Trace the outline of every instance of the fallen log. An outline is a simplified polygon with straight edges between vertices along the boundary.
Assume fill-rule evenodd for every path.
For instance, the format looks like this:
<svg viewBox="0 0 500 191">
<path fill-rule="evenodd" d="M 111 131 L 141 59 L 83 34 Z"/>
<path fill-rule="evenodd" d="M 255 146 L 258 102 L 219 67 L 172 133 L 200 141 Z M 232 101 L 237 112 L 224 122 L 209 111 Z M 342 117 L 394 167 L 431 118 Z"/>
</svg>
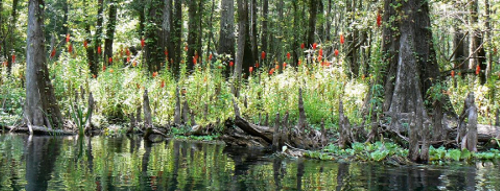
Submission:
<svg viewBox="0 0 500 191">
<path fill-rule="evenodd" d="M 239 116 L 236 116 L 234 122 L 238 127 L 250 135 L 255 136 L 261 138 L 267 142 L 267 143 L 272 144 L 273 136 L 274 132 L 271 128 L 263 126 L 258 126 L 254 124 L 248 122 L 244 119 Z"/>
<path fill-rule="evenodd" d="M 50 129 L 45 127 L 39 126 L 31 126 L 31 130 L 32 130 L 33 134 L 38 135 L 75 135 L 76 133 L 72 131 L 59 129 Z M 26 126 L 15 126 L 17 127 L 9 126 L 4 126 L 3 128 L 8 130 L 9 132 L 14 133 L 28 133 L 30 132 L 30 128 L 29 128 Z"/>
</svg>

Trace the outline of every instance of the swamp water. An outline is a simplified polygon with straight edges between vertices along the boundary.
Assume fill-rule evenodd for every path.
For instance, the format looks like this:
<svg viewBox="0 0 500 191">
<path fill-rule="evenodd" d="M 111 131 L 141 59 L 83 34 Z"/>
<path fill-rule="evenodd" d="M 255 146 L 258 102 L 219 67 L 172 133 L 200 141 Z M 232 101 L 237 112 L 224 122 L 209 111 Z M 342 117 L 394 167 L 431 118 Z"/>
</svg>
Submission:
<svg viewBox="0 0 500 191">
<path fill-rule="evenodd" d="M 299 159 L 284 159 L 268 155 L 260 150 L 251 150 L 244 148 L 232 148 L 219 144 L 197 143 L 178 141 L 168 141 L 150 144 L 137 137 L 130 139 L 126 137 L 98 137 L 78 139 L 74 137 L 30 137 L 22 135 L 0 135 L 0 190 L 500 190 L 500 167 L 490 162 L 475 165 L 435 166 L 405 166 L 399 167 L 365 163 L 339 163 L 335 162 Z"/>
</svg>

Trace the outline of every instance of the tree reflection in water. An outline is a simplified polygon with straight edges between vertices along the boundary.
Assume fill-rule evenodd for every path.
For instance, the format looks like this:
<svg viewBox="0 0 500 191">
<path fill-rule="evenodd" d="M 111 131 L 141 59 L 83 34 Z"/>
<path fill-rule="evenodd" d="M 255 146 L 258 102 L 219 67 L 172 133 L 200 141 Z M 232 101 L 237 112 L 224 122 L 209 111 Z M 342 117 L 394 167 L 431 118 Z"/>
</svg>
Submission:
<svg viewBox="0 0 500 191">
<path fill-rule="evenodd" d="M 148 142 L 138 137 L 121 138 L 117 139 L 110 137 L 87 137 L 79 139 L 75 137 L 32 137 L 9 135 L 0 135 L 0 190 L 18 190 L 24 188 L 28 190 L 180 190 L 444 190 L 493 190 L 500 187 L 499 167 L 492 162 L 472 166 L 468 165 L 432 166 L 385 166 L 380 164 L 360 163 L 339 163 L 331 161 L 323 161 L 285 158 L 270 154 L 268 150 L 230 147 L 218 144 L 194 143 L 179 141 L 168 141 L 157 143 Z"/>
</svg>

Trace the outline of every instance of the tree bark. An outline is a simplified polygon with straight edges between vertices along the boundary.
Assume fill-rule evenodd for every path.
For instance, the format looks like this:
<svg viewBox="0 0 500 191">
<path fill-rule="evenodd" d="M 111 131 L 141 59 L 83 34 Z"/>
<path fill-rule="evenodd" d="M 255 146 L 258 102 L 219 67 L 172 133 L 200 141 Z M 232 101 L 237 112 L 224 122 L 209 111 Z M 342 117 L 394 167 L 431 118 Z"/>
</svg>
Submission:
<svg viewBox="0 0 500 191">
<path fill-rule="evenodd" d="M 9 28 L 7 33 L 5 36 L 6 38 L 8 34 L 8 39 L 11 41 L 5 43 L 5 49 L 7 61 L 7 70 L 9 74 L 11 73 L 12 65 L 14 64 L 12 59 L 12 55 L 16 53 L 12 51 L 14 51 L 15 45 L 15 36 L 14 34 L 15 24 L 17 21 L 17 12 L 18 4 L 19 0 L 13 0 L 12 2 L 12 6 L 11 19 L 9 24 Z"/>
<path fill-rule="evenodd" d="M 315 30 L 317 11 L 317 4 L 318 4 L 317 0 L 309 0 L 309 9 L 310 7 L 309 14 L 309 27 L 308 31 L 307 44 L 308 46 L 312 46 L 312 45 L 315 41 L 314 34 L 315 36 Z"/>
<path fill-rule="evenodd" d="M 239 83 L 241 79 L 243 64 L 245 51 L 246 41 L 248 18 L 248 4 L 247 0 L 238 0 L 238 16 L 239 20 L 238 21 L 239 27 L 238 36 L 238 51 L 236 57 L 235 69 L 233 79 L 233 93 L 237 98 L 239 94 Z"/>
<path fill-rule="evenodd" d="M 107 29 L 105 39 L 105 53 L 104 51 L 105 57 L 105 61 L 108 61 L 110 57 L 111 59 L 113 56 L 113 44 L 115 31 L 117 19 L 117 12 L 118 6 L 116 0 L 109 0 L 109 4 L 108 7 L 109 11 L 108 14 L 108 18 Z M 111 64 L 113 63 L 109 63 L 107 64 Z"/>
<path fill-rule="evenodd" d="M 262 20 L 262 30 L 261 43 L 262 45 L 261 50 L 265 52 L 267 51 L 268 47 L 268 18 L 269 4 L 268 0 L 263 0 L 263 6 L 262 15 L 263 19 Z"/>
<path fill-rule="evenodd" d="M 217 51 L 219 55 L 228 55 L 231 57 L 227 60 L 224 56 L 222 59 L 227 63 L 235 59 L 235 36 L 234 31 L 235 33 L 234 24 L 234 0 L 222 0 L 221 5 L 221 16 L 219 38 L 219 45 Z M 230 67 L 227 67 L 226 74 L 232 73 Z"/>
<path fill-rule="evenodd" d="M 172 0 L 164 0 L 164 4 L 163 11 L 162 16 L 163 14 L 162 23 L 162 33 L 164 34 L 160 35 L 163 37 L 162 46 L 161 46 L 167 53 L 165 56 L 165 61 L 164 61 L 166 66 L 169 66 L 174 63 L 170 63 L 170 58 L 172 58 L 174 48 L 173 41 L 171 33 L 173 23 L 172 22 Z"/>
<path fill-rule="evenodd" d="M 175 0 L 174 7 L 174 13 L 172 23 L 173 28 L 172 29 L 172 38 L 174 49 L 172 52 L 174 54 L 173 57 L 172 55 L 173 59 L 172 69 L 175 76 L 179 76 L 178 75 L 180 69 L 179 65 L 181 58 L 180 59 L 181 53 L 182 31 L 182 0 Z"/>
<path fill-rule="evenodd" d="M 98 12 L 97 17 L 96 32 L 94 36 L 93 45 L 94 56 L 92 64 L 94 64 L 95 66 L 96 77 L 99 70 L 100 62 L 101 57 L 102 59 L 102 50 L 100 54 L 98 50 L 100 46 L 101 48 L 102 39 L 104 14 L 103 16 L 104 2 L 104 0 L 98 0 Z"/>
<path fill-rule="evenodd" d="M 152 0 L 146 10 L 148 14 L 147 19 L 148 24 L 145 27 L 145 38 L 146 42 L 145 51 L 146 61 L 148 65 L 148 71 L 152 73 L 160 70 L 160 64 L 164 59 L 164 54 L 163 41 L 164 37 L 162 35 L 161 29 L 162 23 L 164 0 Z"/>
<path fill-rule="evenodd" d="M 189 15 L 188 28 L 188 37 L 187 41 L 188 45 L 188 50 L 186 59 L 188 71 L 194 69 L 194 64 L 193 59 L 195 59 L 195 55 L 200 53 L 201 52 L 197 52 L 201 45 L 199 44 L 198 43 L 198 37 L 199 30 L 199 16 L 200 18 L 201 14 L 199 11 L 198 6 L 199 0 L 190 0 L 188 6 L 189 10 L 188 15 Z"/>
<path fill-rule="evenodd" d="M 250 21 L 251 21 L 249 33 L 251 48 L 252 52 L 252 56 L 254 59 L 257 58 L 257 50 L 258 46 L 257 41 L 257 0 L 251 0 L 251 6 L 250 11 L 251 9 L 251 14 Z"/>
<path fill-rule="evenodd" d="M 485 63 L 486 59 L 485 58 L 485 54 L 483 46 L 481 45 L 483 40 L 481 31 L 478 25 L 478 0 L 474 0 L 469 3 L 469 11 L 470 15 L 469 19 L 469 23 L 471 26 L 470 36 L 469 43 L 470 41 L 469 51 L 471 55 L 469 59 L 469 69 L 475 69 L 479 65 L 480 68 L 479 77 L 481 85 L 484 85 L 486 82 L 486 77 L 484 71 L 487 67 Z M 480 49 L 477 51 L 475 50 Z"/>
<path fill-rule="evenodd" d="M 416 119 L 415 126 L 418 132 L 423 132 L 427 127 L 428 116 L 424 106 L 424 96 L 427 90 L 433 84 L 431 79 L 437 79 L 439 73 L 439 69 L 435 61 L 435 54 L 432 47 L 432 33 L 428 28 L 430 27 L 429 8 L 428 3 L 423 0 L 409 0 L 402 3 L 400 13 L 403 18 L 398 25 L 393 25 L 396 23 L 389 23 L 388 27 L 384 25 L 384 32 L 392 29 L 386 29 L 397 26 L 399 35 L 396 41 L 389 41 L 394 37 L 392 31 L 388 34 L 384 34 L 383 50 L 389 55 L 389 72 L 388 79 L 395 78 L 395 85 L 388 85 L 390 80 L 386 80 L 386 97 L 384 109 L 392 118 L 390 128 L 397 133 L 401 127 L 397 114 L 408 113 L 413 113 Z M 390 5 L 391 0 L 386 0 L 386 11 L 384 18 L 388 18 L 396 13 Z M 413 155 L 409 158 L 415 161 L 426 162 L 426 157 L 423 155 Z M 410 149 L 418 149 L 419 144 L 410 144 Z M 419 139 L 426 140 L 426 134 L 419 135 Z M 420 11 L 413 11 L 417 5 Z"/>
<path fill-rule="evenodd" d="M 44 15 L 44 8 L 45 4 L 43 0 L 30 0 L 29 3 L 28 20 L 27 45 L 27 52 L 26 83 L 26 94 L 25 115 L 25 122 L 30 126 L 47 126 L 49 129 L 62 127 L 62 116 L 57 104 L 54 93 L 54 90 L 51 84 L 48 69 L 46 64 L 45 49 L 45 39 L 43 31 Z"/>
<path fill-rule="evenodd" d="M 488 79 L 489 79 L 490 76 L 492 71 L 493 57 L 493 55 L 494 53 L 491 39 L 493 38 L 491 31 L 492 30 L 490 24 L 491 20 L 490 15 L 490 5 L 489 0 L 485 0 L 485 18 L 486 37 L 489 47 L 488 60 L 486 69 L 485 74 L 485 78 Z"/>
</svg>

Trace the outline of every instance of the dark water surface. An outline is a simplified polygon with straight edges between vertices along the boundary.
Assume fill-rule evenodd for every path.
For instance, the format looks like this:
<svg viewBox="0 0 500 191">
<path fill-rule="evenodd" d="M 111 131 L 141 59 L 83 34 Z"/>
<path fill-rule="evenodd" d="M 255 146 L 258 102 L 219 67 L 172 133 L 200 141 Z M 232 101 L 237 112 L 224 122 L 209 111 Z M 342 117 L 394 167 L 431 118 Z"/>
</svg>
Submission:
<svg viewBox="0 0 500 191">
<path fill-rule="evenodd" d="M 282 159 L 265 155 L 262 151 L 239 148 L 231 148 L 218 144 L 195 143 L 172 141 L 150 144 L 138 138 L 132 139 L 125 137 L 112 138 L 106 137 L 98 137 L 78 139 L 74 137 L 59 138 L 47 137 L 32 137 L 17 135 L 0 135 L 0 190 L 500 190 L 500 167 L 490 162 L 471 166 L 449 166 L 445 167 L 429 166 L 397 167 L 363 163 L 342 163 L 297 159 Z"/>
</svg>

